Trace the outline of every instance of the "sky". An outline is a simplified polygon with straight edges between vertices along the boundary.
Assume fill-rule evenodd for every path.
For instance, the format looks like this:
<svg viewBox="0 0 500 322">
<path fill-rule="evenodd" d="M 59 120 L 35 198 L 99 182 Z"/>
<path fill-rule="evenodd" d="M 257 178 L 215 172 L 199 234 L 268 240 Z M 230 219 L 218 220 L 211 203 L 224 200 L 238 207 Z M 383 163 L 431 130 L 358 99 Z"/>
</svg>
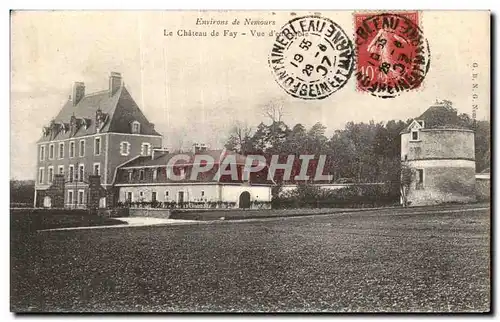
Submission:
<svg viewBox="0 0 500 322">
<path fill-rule="evenodd" d="M 42 129 L 58 112 L 70 94 L 73 82 L 84 81 L 87 93 L 108 89 L 108 74 L 113 71 L 122 73 L 125 85 L 147 117 L 164 137 L 163 145 L 169 149 L 188 148 L 195 142 L 205 143 L 214 148 L 222 147 L 232 126 L 237 122 L 255 126 L 267 120 L 262 111 L 263 107 L 271 102 L 282 102 L 284 109 L 284 121 L 291 126 L 299 122 L 308 127 L 319 121 L 326 126 L 328 135 L 344 127 L 347 122 L 376 122 L 417 117 L 438 99 L 450 99 L 461 113 L 472 113 L 472 65 L 477 62 L 478 104 L 477 119 L 489 119 L 489 90 L 490 18 L 488 12 L 420 11 L 421 26 L 430 46 L 430 69 L 421 89 L 390 99 L 383 99 L 356 91 L 354 77 L 339 91 L 322 100 L 303 100 L 291 97 L 275 81 L 267 61 L 275 38 L 267 36 L 257 37 L 250 36 L 250 30 L 263 31 L 278 30 L 291 18 L 312 13 L 281 11 L 277 12 L 233 11 L 120 11 L 60 11 L 42 12 L 17 11 L 11 15 L 11 150 L 11 179 L 33 179 L 36 171 L 36 141 L 41 137 Z M 327 11 L 321 13 L 341 26 L 348 35 L 354 35 L 353 11 Z M 179 30 L 192 31 L 220 31 L 221 37 L 189 37 L 176 35 Z M 196 25 L 198 17 L 207 20 L 227 20 L 229 25 Z M 274 21 L 275 25 L 243 25 L 244 19 Z M 222 36 L 225 29 L 240 33 L 234 38 Z M 230 24 L 236 18 L 242 23 L 236 26 Z M 164 36 L 165 31 L 172 31 L 175 36 Z"/>
</svg>

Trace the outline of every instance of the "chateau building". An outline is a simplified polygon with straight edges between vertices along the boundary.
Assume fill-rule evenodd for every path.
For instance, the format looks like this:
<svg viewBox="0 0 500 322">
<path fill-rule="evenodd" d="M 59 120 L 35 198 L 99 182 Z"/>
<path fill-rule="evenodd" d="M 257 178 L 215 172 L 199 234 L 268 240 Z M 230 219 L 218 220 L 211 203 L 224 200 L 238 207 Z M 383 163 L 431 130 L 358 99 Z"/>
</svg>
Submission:
<svg viewBox="0 0 500 322">
<path fill-rule="evenodd" d="M 445 202 L 474 202 L 476 199 L 474 131 L 463 127 L 456 121 L 456 112 L 450 114 L 446 107 L 438 103 L 431 107 L 418 118 L 413 120 L 409 126 L 401 133 L 401 158 L 402 164 L 410 169 L 412 174 L 411 182 L 406 195 L 407 201 L 410 206 L 438 204 Z"/>
<path fill-rule="evenodd" d="M 117 171 L 115 185 L 119 190 L 119 201 L 123 203 L 152 202 L 173 203 L 181 207 L 197 204 L 207 207 L 215 207 L 225 203 L 230 207 L 249 208 L 252 203 L 269 203 L 271 199 L 271 190 L 272 182 L 267 179 L 267 172 L 251 172 L 245 176 L 244 172 L 246 157 L 226 149 L 220 150 L 208 150 L 205 146 L 196 144 L 192 152 L 176 154 L 154 149 L 152 156 L 139 156 L 124 164 Z M 219 168 L 228 169 L 228 162 L 234 167 L 234 175 L 226 174 Z M 214 161 L 209 163 L 195 159 L 199 154 Z M 176 161 L 174 166 L 169 169 L 169 161 L 180 156 L 184 159 Z M 198 171 L 192 172 L 195 167 L 202 168 L 208 166 L 209 170 Z"/>
<path fill-rule="evenodd" d="M 138 155 L 150 156 L 153 148 L 162 146 L 162 137 L 141 111 L 122 82 L 121 74 L 112 72 L 109 77 L 109 86 L 107 90 L 93 93 L 85 93 L 85 83 L 79 82 L 74 83 L 72 94 L 60 111 L 43 130 L 42 136 L 37 143 L 37 157 L 35 195 L 35 207 L 50 206 L 52 201 L 51 191 L 64 190 L 64 207 L 87 207 L 89 200 L 89 185 L 100 184 L 99 190 L 104 189 L 105 193 L 99 197 L 100 207 L 111 206 L 117 202 L 118 192 L 113 186 L 113 177 L 118 166 Z M 64 186 L 55 190 L 54 183 Z"/>
<path fill-rule="evenodd" d="M 246 180 L 242 177 L 245 158 L 232 152 L 224 150 L 207 150 L 207 146 L 196 144 L 193 151 L 182 155 L 192 158 L 173 169 L 187 175 L 183 180 L 172 180 L 166 177 L 168 160 L 180 154 L 170 153 L 162 147 L 162 137 L 141 111 L 123 84 L 121 74 L 112 72 L 109 77 L 109 88 L 104 91 L 85 94 L 85 84 L 77 81 L 73 87 L 73 93 L 57 115 L 43 129 L 43 133 L 37 144 L 37 174 L 35 186 L 35 207 L 98 208 L 114 207 L 120 203 L 155 202 L 173 202 L 182 205 L 194 202 L 214 205 L 224 203 L 228 204 L 232 207 L 250 207 L 251 201 L 271 202 L 271 183 L 252 172 Z M 195 161 L 194 156 L 200 152 L 213 157 L 214 167 L 199 177 L 191 179 L 190 175 Z M 225 176 L 215 179 L 219 164 L 229 155 L 235 159 L 239 179 Z"/>
</svg>

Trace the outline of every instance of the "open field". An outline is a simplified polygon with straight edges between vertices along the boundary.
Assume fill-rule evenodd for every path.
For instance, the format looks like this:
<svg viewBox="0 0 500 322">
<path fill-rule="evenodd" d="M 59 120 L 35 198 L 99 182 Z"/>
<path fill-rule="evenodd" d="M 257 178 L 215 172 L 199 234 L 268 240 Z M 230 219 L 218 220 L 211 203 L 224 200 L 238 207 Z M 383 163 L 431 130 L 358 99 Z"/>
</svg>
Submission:
<svg viewBox="0 0 500 322">
<path fill-rule="evenodd" d="M 269 219 L 232 222 L 200 223 L 186 225 L 41 232 L 30 234 L 11 234 L 11 310 L 16 311 L 300 311 L 426 311 L 453 312 L 488 311 L 490 306 L 490 211 L 453 206 L 436 208 L 390 209 L 307 217 Z"/>
</svg>

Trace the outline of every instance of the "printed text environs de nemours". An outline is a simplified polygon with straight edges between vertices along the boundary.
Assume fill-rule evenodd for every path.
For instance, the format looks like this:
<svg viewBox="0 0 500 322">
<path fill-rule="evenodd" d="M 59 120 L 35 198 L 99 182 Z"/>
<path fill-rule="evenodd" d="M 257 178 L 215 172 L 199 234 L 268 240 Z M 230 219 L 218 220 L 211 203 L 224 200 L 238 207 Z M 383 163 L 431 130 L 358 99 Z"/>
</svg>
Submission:
<svg viewBox="0 0 500 322">
<path fill-rule="evenodd" d="M 275 20 L 264 19 L 246 18 L 241 19 L 237 18 L 230 20 L 226 19 L 202 18 L 197 18 L 193 27 L 181 28 L 173 30 L 167 29 L 163 29 L 163 36 L 171 37 L 175 36 L 182 37 L 226 37 L 235 38 L 239 36 L 244 36 L 261 37 L 268 36 L 272 37 L 277 35 L 275 30 L 264 29 L 261 27 L 269 27 L 274 28 L 276 24 Z M 250 27 L 246 30 L 241 30 L 241 26 Z M 238 31 L 234 29 L 238 27 Z"/>
</svg>

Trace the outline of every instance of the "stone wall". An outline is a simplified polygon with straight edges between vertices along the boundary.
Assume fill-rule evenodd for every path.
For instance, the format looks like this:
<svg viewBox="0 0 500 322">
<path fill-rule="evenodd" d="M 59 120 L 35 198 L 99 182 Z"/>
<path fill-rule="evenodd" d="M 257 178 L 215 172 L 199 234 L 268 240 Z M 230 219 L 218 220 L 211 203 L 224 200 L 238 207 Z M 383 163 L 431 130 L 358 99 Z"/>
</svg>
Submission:
<svg viewBox="0 0 500 322">
<path fill-rule="evenodd" d="M 401 135 L 401 160 L 438 159 L 456 159 L 475 160 L 474 137 L 474 132 L 467 130 L 437 129 L 424 129 L 420 131 L 420 136 L 418 141 L 410 141 L 410 137 L 411 133 L 406 133 Z"/>
<path fill-rule="evenodd" d="M 132 217 L 144 217 L 165 218 L 169 218 L 171 215 L 171 210 L 169 209 L 165 209 L 143 208 L 130 208 L 129 211 L 129 216 Z"/>
<path fill-rule="evenodd" d="M 478 201 L 486 201 L 490 200 L 490 194 L 491 190 L 490 185 L 490 179 L 476 178 L 476 186 L 475 184 L 476 190 L 476 196 Z"/>
<path fill-rule="evenodd" d="M 422 187 L 418 188 L 415 182 L 413 182 L 408 195 L 408 200 L 411 206 L 431 205 L 436 204 L 452 202 L 467 203 L 476 201 L 475 174 L 475 169 L 472 167 L 457 168 L 441 167 L 424 168 L 424 183 Z"/>
</svg>

